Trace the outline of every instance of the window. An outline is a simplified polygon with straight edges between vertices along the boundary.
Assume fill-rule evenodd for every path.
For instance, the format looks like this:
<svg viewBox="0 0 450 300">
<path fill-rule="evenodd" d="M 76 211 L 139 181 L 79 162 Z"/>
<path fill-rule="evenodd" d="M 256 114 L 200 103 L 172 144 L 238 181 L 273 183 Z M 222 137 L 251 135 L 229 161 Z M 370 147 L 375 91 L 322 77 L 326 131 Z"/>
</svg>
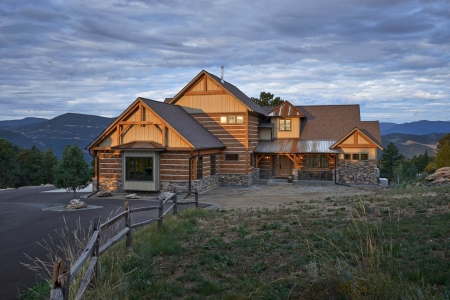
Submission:
<svg viewBox="0 0 450 300">
<path fill-rule="evenodd" d="M 351 155 L 349 154 L 344 154 L 344 159 L 346 160 L 350 160 L 351 159 Z"/>
<path fill-rule="evenodd" d="M 368 160 L 368 154 L 361 154 L 361 160 Z"/>
<path fill-rule="evenodd" d="M 229 116 L 228 119 L 228 123 L 235 123 L 236 121 L 236 117 L 234 116 Z"/>
<path fill-rule="evenodd" d="M 197 159 L 197 180 L 203 178 L 203 157 L 201 156 L 200 155 Z"/>
<path fill-rule="evenodd" d="M 133 181 L 153 181 L 153 157 L 126 157 L 126 180 Z"/>
<path fill-rule="evenodd" d="M 249 161 L 249 165 L 252 167 L 254 167 L 254 155 L 252 152 L 250 155 Z"/>
<path fill-rule="evenodd" d="M 237 116 L 236 119 L 236 123 L 244 123 L 244 117 L 242 116 Z"/>
<path fill-rule="evenodd" d="M 239 160 L 239 155 L 237 154 L 225 154 L 225 160 L 228 161 L 235 161 Z"/>
<path fill-rule="evenodd" d="M 352 157 L 353 160 L 359 160 L 359 154 L 353 154 Z"/>
<path fill-rule="evenodd" d="M 305 166 L 308 168 L 328 168 L 329 166 L 329 160 L 327 156 L 325 155 L 307 155 L 305 158 Z"/>
<path fill-rule="evenodd" d="M 280 119 L 279 124 L 280 124 L 279 129 L 281 131 L 291 131 L 291 120 L 289 119 Z"/>
<path fill-rule="evenodd" d="M 220 119 L 220 123 L 227 123 L 228 118 L 225 116 L 221 116 Z"/>
<path fill-rule="evenodd" d="M 214 154 L 215 155 L 210 155 L 210 175 L 215 175 L 216 173 L 216 155 Z"/>
</svg>

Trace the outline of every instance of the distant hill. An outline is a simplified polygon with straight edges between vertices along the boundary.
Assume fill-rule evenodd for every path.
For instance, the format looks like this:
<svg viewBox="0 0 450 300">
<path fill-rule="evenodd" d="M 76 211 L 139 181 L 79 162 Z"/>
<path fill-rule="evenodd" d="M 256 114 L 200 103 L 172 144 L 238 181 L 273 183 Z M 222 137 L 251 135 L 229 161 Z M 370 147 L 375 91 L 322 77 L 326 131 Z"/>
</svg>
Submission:
<svg viewBox="0 0 450 300">
<path fill-rule="evenodd" d="M 45 121 L 48 121 L 48 119 L 40 118 L 28 117 L 23 119 L 17 120 L 8 120 L 0 121 L 0 127 L 13 127 L 31 124 L 37 123 Z"/>
<path fill-rule="evenodd" d="M 12 127 L 2 127 L 3 130 L 0 131 L 0 138 L 4 138 L 14 144 L 18 145 L 23 148 L 31 148 L 32 145 L 36 145 L 42 152 L 46 149 L 51 148 L 56 156 L 60 159 L 65 148 L 68 144 L 78 144 L 83 151 L 87 161 L 92 160 L 87 150 L 85 149 L 87 145 L 105 129 L 115 118 L 108 118 L 92 115 L 70 113 L 66 113 L 50 120 L 46 120 L 39 122 Z"/>
<path fill-rule="evenodd" d="M 437 151 L 437 145 L 440 138 L 446 134 L 444 133 L 437 133 L 422 135 L 418 135 L 399 133 L 391 133 L 393 134 L 382 135 L 382 142 L 384 148 L 391 142 L 398 148 L 399 152 L 409 159 L 413 157 L 422 154 L 427 150 L 429 155 L 436 155 Z M 381 151 L 379 151 L 379 156 L 381 156 Z"/>
<path fill-rule="evenodd" d="M 450 133 L 450 121 L 430 121 L 422 120 L 413 122 L 400 124 L 380 122 L 380 128 L 382 136 L 393 133 L 399 133 L 419 135 L 423 135 L 435 133 Z"/>
</svg>

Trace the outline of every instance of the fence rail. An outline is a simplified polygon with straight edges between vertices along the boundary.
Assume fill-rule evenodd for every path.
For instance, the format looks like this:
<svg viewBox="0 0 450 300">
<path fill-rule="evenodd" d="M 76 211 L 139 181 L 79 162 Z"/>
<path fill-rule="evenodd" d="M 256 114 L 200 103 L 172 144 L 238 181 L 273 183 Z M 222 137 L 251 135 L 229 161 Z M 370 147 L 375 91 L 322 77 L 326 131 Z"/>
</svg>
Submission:
<svg viewBox="0 0 450 300">
<path fill-rule="evenodd" d="M 132 247 L 132 229 L 147 225 L 158 221 L 158 228 L 161 227 L 164 218 L 171 210 L 175 216 L 178 211 L 178 205 L 195 204 L 195 208 L 199 208 L 198 195 L 197 191 L 184 192 L 178 192 L 159 200 L 158 206 L 154 206 L 135 208 L 131 209 L 128 201 L 123 203 L 125 211 L 120 213 L 109 220 L 100 224 L 100 217 L 93 219 L 93 230 L 92 235 L 88 243 L 83 252 L 75 263 L 71 269 L 69 261 L 59 261 L 54 263 L 52 282 L 52 289 L 50 293 L 50 300 L 69 300 L 70 284 L 90 258 L 89 266 L 82 280 L 79 288 L 76 294 L 75 300 L 81 300 L 88 286 L 94 281 L 97 276 L 97 272 L 98 258 L 116 243 L 125 237 L 126 239 L 126 248 Z M 100 233 L 123 219 L 125 220 L 125 228 L 108 240 L 100 248 Z M 139 212 L 149 211 L 158 209 L 158 218 L 151 219 L 135 224 L 131 224 L 131 214 Z M 186 194 L 183 200 L 192 195 L 196 196 L 194 201 L 177 201 L 177 195 Z M 174 202 L 164 211 L 164 206 L 170 199 Z"/>
</svg>

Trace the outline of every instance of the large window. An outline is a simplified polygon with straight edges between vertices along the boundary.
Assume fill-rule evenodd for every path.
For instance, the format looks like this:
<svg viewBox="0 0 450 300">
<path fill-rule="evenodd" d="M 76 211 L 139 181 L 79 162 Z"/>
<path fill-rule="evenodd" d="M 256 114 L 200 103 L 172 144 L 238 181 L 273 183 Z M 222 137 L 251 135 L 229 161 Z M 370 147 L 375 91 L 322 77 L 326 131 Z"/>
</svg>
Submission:
<svg viewBox="0 0 450 300">
<path fill-rule="evenodd" d="M 279 129 L 281 131 L 291 131 L 291 120 L 289 119 L 280 119 L 279 122 L 279 126 L 280 124 Z"/>
<path fill-rule="evenodd" d="M 200 155 L 197 159 L 197 180 L 203 178 L 203 157 L 201 156 Z"/>
<path fill-rule="evenodd" d="M 131 181 L 153 181 L 153 157 L 126 157 L 126 180 Z"/>
<path fill-rule="evenodd" d="M 215 155 L 210 155 L 210 175 L 215 175 L 216 173 L 216 155 L 214 154 Z"/>
<path fill-rule="evenodd" d="M 325 155 L 307 155 L 305 159 L 305 166 L 308 168 L 328 168 L 329 166 L 329 158 Z"/>
</svg>

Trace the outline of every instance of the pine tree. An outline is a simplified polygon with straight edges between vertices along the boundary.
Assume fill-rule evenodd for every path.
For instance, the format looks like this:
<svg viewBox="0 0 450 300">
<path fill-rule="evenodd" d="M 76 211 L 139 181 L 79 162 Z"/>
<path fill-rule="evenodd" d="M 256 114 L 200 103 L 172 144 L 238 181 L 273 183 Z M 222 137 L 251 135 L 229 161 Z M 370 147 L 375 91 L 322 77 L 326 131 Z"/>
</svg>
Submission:
<svg viewBox="0 0 450 300">
<path fill-rule="evenodd" d="M 21 150 L 16 146 L 12 146 L 14 145 L 4 139 L 0 139 L 0 188 L 5 189 L 3 188 L 13 187 L 16 185 L 18 168 L 16 157 L 17 153 Z"/>
<path fill-rule="evenodd" d="M 53 153 L 52 149 L 48 149 L 44 152 L 43 156 L 42 167 L 42 171 L 44 178 L 45 183 L 53 183 L 54 175 L 53 177 L 53 172 L 55 167 L 58 163 L 58 159 L 57 158 Z"/>
<path fill-rule="evenodd" d="M 380 173 L 381 177 L 383 177 L 387 178 L 391 181 L 395 180 L 394 172 L 394 168 L 399 166 L 400 162 L 404 160 L 404 155 L 400 154 L 398 148 L 392 143 L 390 143 L 383 151 L 380 161 Z"/>
<path fill-rule="evenodd" d="M 264 91 L 260 93 L 260 98 L 257 98 L 251 97 L 251 101 L 252 100 L 256 103 L 261 106 L 277 106 L 283 103 L 285 101 L 278 97 L 274 98 L 274 94 L 272 94 L 269 92 L 264 92 Z"/>
<path fill-rule="evenodd" d="M 90 173 L 89 166 L 85 160 L 82 151 L 78 145 L 72 146 L 68 145 L 64 151 L 62 157 L 62 159 L 55 168 L 54 173 L 54 183 L 56 187 L 60 188 L 64 188 L 68 190 L 73 190 L 74 194 L 74 198 L 76 198 L 76 190 L 85 188 L 88 184 L 91 179 Z"/>
</svg>

